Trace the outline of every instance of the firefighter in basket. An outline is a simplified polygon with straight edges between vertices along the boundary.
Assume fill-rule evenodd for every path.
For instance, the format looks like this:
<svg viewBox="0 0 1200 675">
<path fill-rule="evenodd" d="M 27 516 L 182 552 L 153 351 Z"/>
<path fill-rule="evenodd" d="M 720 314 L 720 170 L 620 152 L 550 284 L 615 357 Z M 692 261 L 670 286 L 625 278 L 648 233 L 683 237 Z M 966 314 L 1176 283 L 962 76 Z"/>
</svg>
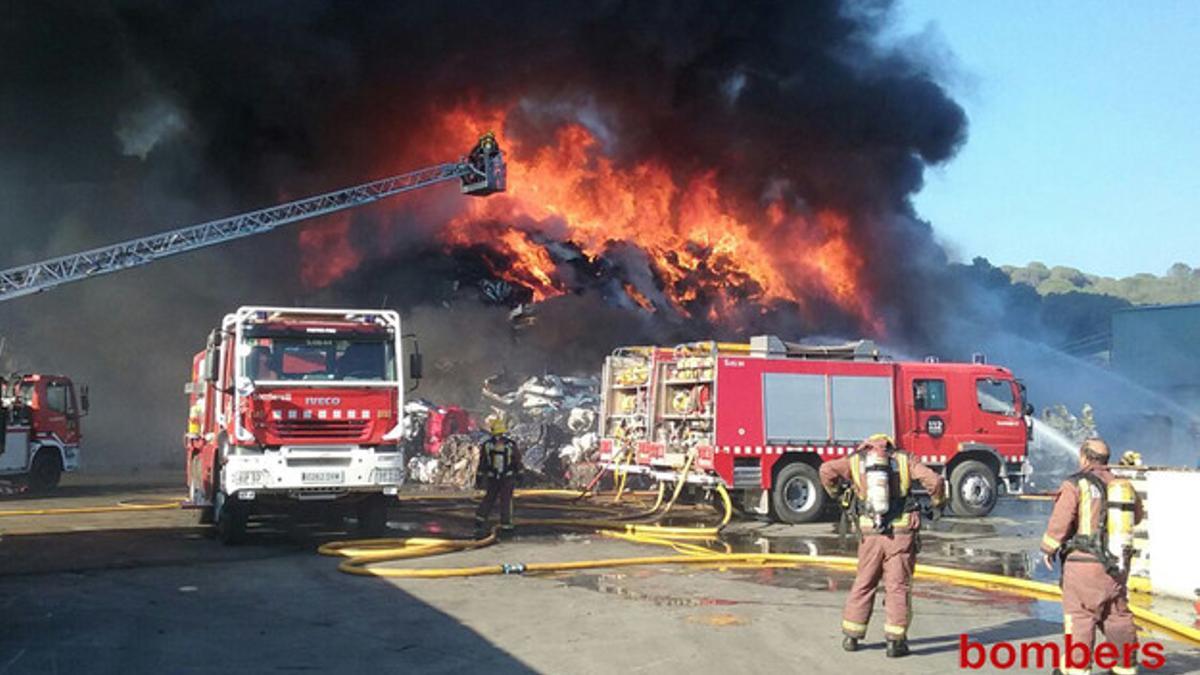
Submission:
<svg viewBox="0 0 1200 675">
<path fill-rule="evenodd" d="M 499 502 L 501 532 L 513 531 L 513 497 L 515 485 L 522 469 L 521 454 L 514 440 L 507 435 L 507 422 L 502 416 L 496 415 L 487 420 L 489 435 L 480 446 L 479 472 L 485 483 L 485 494 L 475 514 L 475 534 L 480 538 L 487 534 L 486 524 L 493 508 Z"/>
<path fill-rule="evenodd" d="M 480 136 L 477 143 L 468 154 L 468 160 L 471 165 L 482 171 L 485 167 L 485 159 L 493 157 L 499 154 L 499 146 L 494 132 L 490 130 Z"/>
<path fill-rule="evenodd" d="M 1064 618 L 1064 632 L 1073 642 L 1086 644 L 1090 655 L 1096 627 L 1100 628 L 1108 639 L 1120 648 L 1119 662 L 1110 671 L 1116 675 L 1136 674 L 1137 635 L 1127 597 L 1127 581 L 1132 553 L 1133 527 L 1143 516 L 1142 504 L 1130 482 L 1115 476 L 1108 468 L 1110 449 L 1102 439 L 1092 438 L 1083 442 L 1080 449 L 1080 471 L 1064 480 L 1060 487 L 1048 525 L 1041 542 L 1044 564 L 1052 570 L 1055 558 L 1061 562 L 1062 607 Z M 1055 673 L 1089 673 L 1088 664 L 1064 663 Z"/>
<path fill-rule="evenodd" d="M 882 579 L 885 589 L 885 633 L 887 657 L 900 657 L 908 654 L 907 631 L 911 618 L 911 582 L 919 546 L 920 504 L 911 491 L 911 480 L 917 480 L 932 497 L 933 518 L 938 517 L 944 500 L 944 481 L 940 476 L 907 452 L 896 449 L 893 440 L 885 434 L 877 434 L 864 441 L 852 455 L 825 462 L 820 466 L 819 475 L 825 491 L 842 503 L 860 536 L 857 573 L 844 607 L 842 625 L 844 650 L 856 651 L 860 640 L 865 637 L 877 589 Z"/>
</svg>

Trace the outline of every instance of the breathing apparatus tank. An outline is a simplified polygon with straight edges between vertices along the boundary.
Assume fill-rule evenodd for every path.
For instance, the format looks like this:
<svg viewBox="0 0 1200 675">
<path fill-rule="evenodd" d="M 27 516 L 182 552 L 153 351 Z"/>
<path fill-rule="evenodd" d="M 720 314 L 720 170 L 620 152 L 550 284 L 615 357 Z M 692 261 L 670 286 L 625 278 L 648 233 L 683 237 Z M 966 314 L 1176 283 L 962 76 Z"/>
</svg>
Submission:
<svg viewBox="0 0 1200 675">
<path fill-rule="evenodd" d="M 1121 571 L 1126 571 L 1127 561 L 1133 545 L 1133 533 L 1135 522 L 1135 492 L 1132 484 L 1128 480 L 1116 479 L 1107 484 L 1106 495 L 1107 506 L 1106 523 L 1107 549 L 1111 557 L 1115 559 L 1116 564 Z"/>
<path fill-rule="evenodd" d="M 867 507 L 875 522 L 877 528 L 882 526 L 884 517 L 890 507 L 890 490 L 891 468 L 890 461 L 886 453 L 871 450 L 864 458 L 864 478 Z"/>
</svg>

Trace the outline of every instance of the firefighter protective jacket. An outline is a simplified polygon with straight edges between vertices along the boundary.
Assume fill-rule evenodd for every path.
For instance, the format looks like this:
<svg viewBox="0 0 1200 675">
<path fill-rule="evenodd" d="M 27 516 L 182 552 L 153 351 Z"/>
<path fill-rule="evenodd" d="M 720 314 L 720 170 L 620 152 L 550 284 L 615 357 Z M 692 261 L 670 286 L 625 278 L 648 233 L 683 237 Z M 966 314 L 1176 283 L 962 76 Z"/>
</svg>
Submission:
<svg viewBox="0 0 1200 675">
<path fill-rule="evenodd" d="M 521 456 L 516 444 L 511 438 L 505 435 L 498 435 L 487 438 L 481 445 L 480 470 L 484 475 L 497 478 L 515 476 L 521 469 Z"/>
<path fill-rule="evenodd" d="M 917 531 L 921 525 L 918 511 L 903 509 L 903 503 L 910 496 L 911 480 L 916 479 L 930 495 L 934 506 L 939 507 L 944 501 L 944 481 L 941 476 L 907 452 L 900 450 L 890 450 L 888 454 L 893 467 L 889 492 L 895 505 L 889 512 L 892 516 L 891 531 Z M 824 462 L 819 469 L 820 480 L 827 493 L 833 496 L 837 484 L 842 481 L 850 482 L 860 504 L 866 499 L 866 486 L 863 462 L 867 448 L 864 444 L 852 455 Z M 871 517 L 859 514 L 859 526 L 864 534 L 879 534 Z"/>
<path fill-rule="evenodd" d="M 1103 496 L 1097 493 L 1091 483 L 1077 474 L 1061 484 L 1049 522 L 1041 542 L 1041 551 L 1048 555 L 1055 555 L 1075 535 L 1097 535 L 1104 522 L 1105 515 L 1101 507 L 1104 501 Z M 1106 486 L 1116 478 L 1105 466 L 1090 466 L 1079 472 L 1093 474 Z M 1095 556 L 1085 552 L 1076 550 L 1069 553 L 1068 560 L 1097 560 Z M 1134 510 L 1134 522 L 1140 522 L 1143 516 L 1143 508 L 1140 498 L 1135 495 Z M 1081 495 L 1085 495 L 1087 499 L 1081 499 Z"/>
</svg>

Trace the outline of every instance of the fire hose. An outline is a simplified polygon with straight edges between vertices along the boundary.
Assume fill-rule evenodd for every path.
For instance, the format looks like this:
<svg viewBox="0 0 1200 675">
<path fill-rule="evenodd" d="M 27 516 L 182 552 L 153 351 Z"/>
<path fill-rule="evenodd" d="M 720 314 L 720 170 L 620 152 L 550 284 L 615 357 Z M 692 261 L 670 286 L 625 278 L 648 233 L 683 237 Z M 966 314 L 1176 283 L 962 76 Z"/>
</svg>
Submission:
<svg viewBox="0 0 1200 675">
<path fill-rule="evenodd" d="M 439 579 L 499 575 L 517 575 L 658 565 L 725 567 L 737 566 L 786 568 L 809 565 L 846 570 L 856 570 L 858 560 L 854 557 L 787 553 L 741 553 L 719 552 L 690 542 L 713 542 L 732 516 L 732 503 L 726 490 L 719 483 L 716 490 L 725 511 L 718 524 L 707 526 L 663 526 L 655 524 L 636 524 L 620 520 L 558 518 L 550 519 L 520 519 L 522 526 L 565 526 L 597 529 L 603 535 L 631 542 L 672 548 L 677 554 L 555 562 L 501 563 L 474 566 L 437 568 L 381 567 L 376 565 L 486 547 L 497 542 L 498 528 L 479 540 L 461 540 L 424 537 L 356 540 L 328 543 L 318 548 L 319 554 L 347 558 L 338 565 L 339 571 L 355 575 L 388 578 Z M 985 590 L 1010 592 L 1033 599 L 1061 601 L 1061 589 L 1054 584 L 1000 575 L 918 563 L 913 576 L 920 579 Z M 1141 607 L 1131 605 L 1131 610 L 1140 623 L 1184 642 L 1200 646 L 1200 630 Z M 571 510 L 569 503 L 562 510 Z"/>
<path fill-rule="evenodd" d="M 38 516 L 70 515 L 136 511 L 173 510 L 181 508 L 182 499 L 163 499 L 161 500 L 128 500 L 119 502 L 114 505 L 87 507 L 53 508 L 47 509 L 0 510 L 0 517 Z"/>
<path fill-rule="evenodd" d="M 666 492 L 661 482 L 654 506 L 644 513 L 610 519 L 570 518 L 520 519 L 521 525 L 596 529 L 607 536 L 635 543 L 669 547 L 677 554 L 556 562 L 506 563 L 461 567 L 433 568 L 383 567 L 377 565 L 487 547 L 497 542 L 498 528 L 482 539 L 457 539 L 426 537 L 352 540 L 327 543 L 317 549 L 321 555 L 346 557 L 338 566 L 339 571 L 353 575 L 392 578 L 435 579 L 573 571 L 657 565 L 782 568 L 810 565 L 851 571 L 857 567 L 856 557 L 783 553 L 741 553 L 719 552 L 691 542 L 713 542 L 732 517 L 732 503 L 726 489 L 718 484 L 716 491 L 723 507 L 723 516 L 715 525 L 677 526 L 628 522 L 639 517 L 662 517 L 667 511 L 658 512 Z M 915 578 L 986 590 L 1003 591 L 1035 599 L 1061 601 L 1061 590 L 1056 584 L 933 565 L 917 564 Z M 46 509 L 0 510 L 0 517 L 65 515 L 179 509 L 179 500 L 146 503 L 124 502 L 109 506 Z M 1200 629 L 1189 626 L 1142 607 L 1129 607 L 1141 625 L 1151 627 L 1175 639 L 1200 646 Z M 517 490 L 515 497 L 560 497 L 572 500 L 556 508 L 568 511 L 595 510 L 589 506 L 572 503 L 582 495 L 576 490 Z M 458 500 L 458 495 L 411 495 L 405 500 Z M 677 485 L 669 508 L 680 489 Z"/>
</svg>

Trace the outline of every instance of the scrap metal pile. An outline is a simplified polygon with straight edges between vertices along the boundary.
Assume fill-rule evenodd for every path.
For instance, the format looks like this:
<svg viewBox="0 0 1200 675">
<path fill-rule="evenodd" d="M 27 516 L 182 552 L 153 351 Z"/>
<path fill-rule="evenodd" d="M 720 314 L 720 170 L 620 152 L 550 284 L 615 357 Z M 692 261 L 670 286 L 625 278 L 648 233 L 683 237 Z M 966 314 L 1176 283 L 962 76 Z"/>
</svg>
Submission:
<svg viewBox="0 0 1200 675">
<path fill-rule="evenodd" d="M 493 414 L 503 414 L 509 423 L 509 434 L 522 450 L 525 470 L 522 485 L 584 487 L 595 476 L 598 448 L 599 381 L 595 378 L 545 375 L 518 380 L 505 372 L 485 380 L 480 394 L 486 411 L 480 418 Z M 485 435 L 476 424 L 470 432 L 446 435 L 435 448 L 424 442 L 426 429 L 437 422 L 444 409 L 422 400 L 406 405 L 410 444 L 416 454 L 409 461 L 409 481 L 460 488 L 473 486 L 478 462 L 478 447 Z"/>
</svg>

